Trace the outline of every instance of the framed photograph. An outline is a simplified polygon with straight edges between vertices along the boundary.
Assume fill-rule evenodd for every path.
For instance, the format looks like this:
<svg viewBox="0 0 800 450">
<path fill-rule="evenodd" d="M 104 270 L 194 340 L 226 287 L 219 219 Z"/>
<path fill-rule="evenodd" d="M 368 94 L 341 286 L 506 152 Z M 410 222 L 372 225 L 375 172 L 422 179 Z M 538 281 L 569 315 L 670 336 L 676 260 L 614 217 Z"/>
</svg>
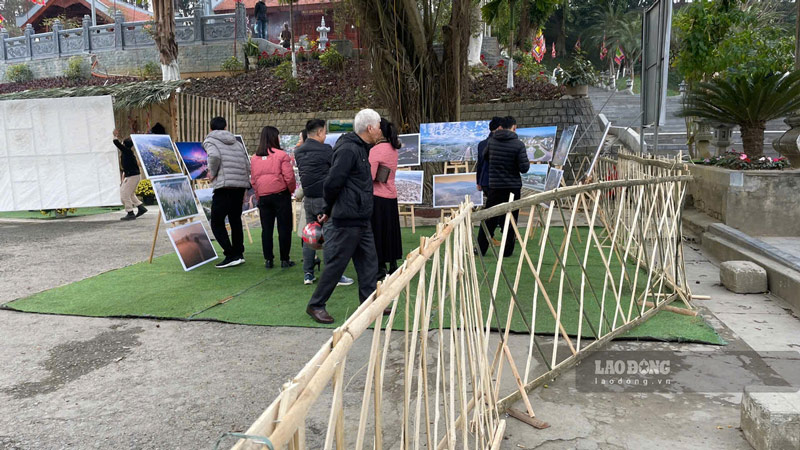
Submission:
<svg viewBox="0 0 800 450">
<path fill-rule="evenodd" d="M 544 184 L 543 191 L 549 191 L 557 189 L 560 185 L 563 177 L 563 170 L 553 168 L 548 173 Z"/>
<path fill-rule="evenodd" d="M 185 271 L 189 271 L 209 262 L 214 261 L 218 256 L 204 227 L 201 222 L 192 222 L 187 224 L 168 229 L 167 233 Z"/>
<path fill-rule="evenodd" d="M 605 141 L 611 126 L 610 121 L 606 126 L 601 139 L 597 148 L 594 154 L 590 165 L 586 173 L 583 177 L 584 180 L 592 176 L 593 171 L 601 151 L 605 143 Z"/>
<path fill-rule="evenodd" d="M 473 161 L 477 159 L 477 151 L 478 143 L 489 136 L 489 121 L 472 121 L 470 122 L 449 122 L 420 124 L 420 131 L 421 162 Z"/>
<path fill-rule="evenodd" d="M 241 144 L 244 149 L 246 154 L 250 155 L 244 142 L 242 135 L 235 135 L 235 139 Z"/>
<path fill-rule="evenodd" d="M 300 134 L 281 134 L 279 137 L 281 148 L 289 154 L 293 156 L 295 150 L 298 145 L 300 138 Z"/>
<path fill-rule="evenodd" d="M 477 190 L 476 179 L 476 173 L 471 173 L 459 174 L 433 175 L 433 208 L 458 207 L 460 203 L 465 201 L 467 194 L 476 207 L 483 205 L 483 197 L 482 192 Z"/>
<path fill-rule="evenodd" d="M 515 131 L 519 138 L 525 145 L 529 161 L 536 162 L 550 162 L 553 158 L 553 152 L 555 145 L 555 139 L 557 131 L 557 126 L 550 126 L 546 127 L 519 128 Z"/>
<path fill-rule="evenodd" d="M 398 200 L 398 204 L 422 204 L 423 190 L 424 171 L 398 170 L 395 175 L 395 182 L 397 190 Z"/>
<path fill-rule="evenodd" d="M 258 209 L 258 197 L 255 191 L 252 187 L 246 191 L 244 196 L 242 210 L 242 214 Z"/>
<path fill-rule="evenodd" d="M 324 142 L 326 144 L 330 145 L 331 147 L 335 147 L 335 145 L 338 140 L 344 133 L 328 133 Z"/>
<path fill-rule="evenodd" d="M 177 142 L 175 144 L 192 180 L 206 178 L 208 174 L 208 156 L 201 143 L 199 142 Z"/>
<path fill-rule="evenodd" d="M 339 133 L 354 132 L 354 120 L 347 119 L 343 120 L 339 119 L 332 119 L 326 121 L 328 133 Z"/>
<path fill-rule="evenodd" d="M 180 174 L 182 173 L 180 163 L 177 156 L 171 139 L 169 135 L 144 134 L 134 134 L 130 136 L 133 142 L 143 168 L 145 172 L 145 178 L 152 179 L 159 177 Z"/>
<path fill-rule="evenodd" d="M 563 167 L 566 163 L 570 151 L 572 146 L 578 129 L 578 125 L 573 125 L 563 130 L 554 154 L 552 163 L 556 167 Z"/>
<path fill-rule="evenodd" d="M 199 189 L 195 190 L 195 194 L 206 217 L 210 222 L 211 214 L 211 209 L 213 193 L 213 188 L 207 188 L 203 189 Z"/>
<path fill-rule="evenodd" d="M 526 174 L 522 174 L 522 183 L 524 188 L 540 191 L 544 191 L 547 177 L 549 169 L 549 165 L 545 164 L 531 164 L 530 168 Z"/>
<path fill-rule="evenodd" d="M 198 215 L 199 213 L 188 177 L 184 176 L 153 179 L 152 184 L 164 221 L 168 223 Z"/>
<path fill-rule="evenodd" d="M 420 134 L 406 134 L 404 135 L 399 135 L 399 139 L 402 145 L 402 146 L 398 151 L 398 167 L 403 167 L 420 166 Z"/>
</svg>

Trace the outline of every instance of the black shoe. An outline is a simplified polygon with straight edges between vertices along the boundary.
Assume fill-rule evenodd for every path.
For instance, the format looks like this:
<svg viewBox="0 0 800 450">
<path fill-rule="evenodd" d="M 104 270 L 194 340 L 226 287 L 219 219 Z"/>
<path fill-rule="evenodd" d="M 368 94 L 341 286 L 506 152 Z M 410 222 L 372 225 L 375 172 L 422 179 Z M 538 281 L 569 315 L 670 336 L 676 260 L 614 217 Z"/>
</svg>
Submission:
<svg viewBox="0 0 800 450">
<path fill-rule="evenodd" d="M 215 267 L 220 269 L 225 268 L 236 266 L 245 263 L 244 259 L 240 257 L 225 257 L 222 262 L 215 265 Z"/>
<path fill-rule="evenodd" d="M 388 273 L 391 274 L 395 272 L 398 268 L 396 261 L 391 261 L 389 264 L 389 268 Z"/>
<path fill-rule="evenodd" d="M 320 271 L 321 271 L 321 259 L 315 257 L 314 264 L 315 265 L 317 270 Z"/>
<path fill-rule="evenodd" d="M 139 205 L 137 208 L 137 212 L 134 216 L 138 217 L 144 214 L 148 211 L 146 207 L 143 206 L 145 205 Z"/>
<path fill-rule="evenodd" d="M 377 281 L 382 281 L 386 279 L 387 273 L 385 267 L 379 267 L 378 273 L 377 276 Z"/>
<path fill-rule="evenodd" d="M 287 261 L 281 261 L 281 268 L 285 269 L 288 268 L 295 266 L 296 264 L 295 262 L 290 260 L 285 260 Z"/>
<path fill-rule="evenodd" d="M 137 216 L 131 211 L 132 212 L 128 212 L 127 215 L 121 218 L 119 219 L 123 221 L 135 220 Z"/>
<path fill-rule="evenodd" d="M 274 267 L 274 263 L 273 260 L 265 260 L 265 267 L 266 269 L 270 269 Z"/>
</svg>

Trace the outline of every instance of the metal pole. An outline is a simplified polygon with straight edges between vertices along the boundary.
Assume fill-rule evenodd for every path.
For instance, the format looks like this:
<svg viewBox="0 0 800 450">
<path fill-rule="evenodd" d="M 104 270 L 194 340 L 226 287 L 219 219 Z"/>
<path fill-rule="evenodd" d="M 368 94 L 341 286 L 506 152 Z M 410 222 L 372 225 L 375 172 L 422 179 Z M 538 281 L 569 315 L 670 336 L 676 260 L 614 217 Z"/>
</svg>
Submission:
<svg viewBox="0 0 800 450">
<path fill-rule="evenodd" d="M 91 5 L 91 11 L 92 25 L 95 26 L 97 25 L 96 16 L 96 0 L 92 0 Z"/>
</svg>

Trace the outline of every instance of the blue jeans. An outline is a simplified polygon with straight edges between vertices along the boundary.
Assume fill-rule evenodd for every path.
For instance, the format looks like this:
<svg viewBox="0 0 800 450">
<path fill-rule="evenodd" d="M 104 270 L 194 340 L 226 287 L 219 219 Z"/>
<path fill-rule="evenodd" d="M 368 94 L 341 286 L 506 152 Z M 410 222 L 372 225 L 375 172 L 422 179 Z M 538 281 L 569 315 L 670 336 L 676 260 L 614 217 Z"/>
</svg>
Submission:
<svg viewBox="0 0 800 450">
<path fill-rule="evenodd" d="M 267 39 L 267 20 L 258 20 L 256 21 L 257 29 L 256 36 L 263 39 Z"/>
</svg>

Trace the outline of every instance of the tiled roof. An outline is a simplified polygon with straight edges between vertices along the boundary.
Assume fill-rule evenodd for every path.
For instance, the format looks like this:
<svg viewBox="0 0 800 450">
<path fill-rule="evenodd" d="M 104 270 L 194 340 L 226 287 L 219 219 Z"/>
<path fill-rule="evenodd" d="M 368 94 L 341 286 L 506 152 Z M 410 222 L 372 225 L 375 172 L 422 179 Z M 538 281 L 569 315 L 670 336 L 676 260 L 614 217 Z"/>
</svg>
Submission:
<svg viewBox="0 0 800 450">
<path fill-rule="evenodd" d="M 115 7 L 123 14 L 125 21 L 140 21 L 152 19 L 152 12 L 120 0 L 115 3 L 114 0 L 97 0 L 96 7 L 97 12 L 111 18 L 110 10 Z M 24 15 L 16 17 L 16 23 L 19 28 L 25 27 L 28 23 L 33 23 L 50 7 L 56 5 L 59 7 L 65 7 L 63 0 L 48 0 L 45 5 L 35 5 Z M 91 11 L 91 0 L 77 0 L 75 1 L 67 1 L 66 3 L 72 4 L 79 3 Z"/>
<path fill-rule="evenodd" d="M 294 7 L 325 6 L 331 6 L 339 1 L 329 0 L 298 0 L 294 3 Z M 236 0 L 224 0 L 214 7 L 214 11 L 234 11 Z M 286 4 L 279 4 L 279 0 L 265 0 L 266 5 L 269 13 L 269 8 L 279 8 L 282 10 L 288 10 L 289 6 Z M 244 5 L 248 10 L 253 9 L 258 0 L 243 0 Z"/>
</svg>

